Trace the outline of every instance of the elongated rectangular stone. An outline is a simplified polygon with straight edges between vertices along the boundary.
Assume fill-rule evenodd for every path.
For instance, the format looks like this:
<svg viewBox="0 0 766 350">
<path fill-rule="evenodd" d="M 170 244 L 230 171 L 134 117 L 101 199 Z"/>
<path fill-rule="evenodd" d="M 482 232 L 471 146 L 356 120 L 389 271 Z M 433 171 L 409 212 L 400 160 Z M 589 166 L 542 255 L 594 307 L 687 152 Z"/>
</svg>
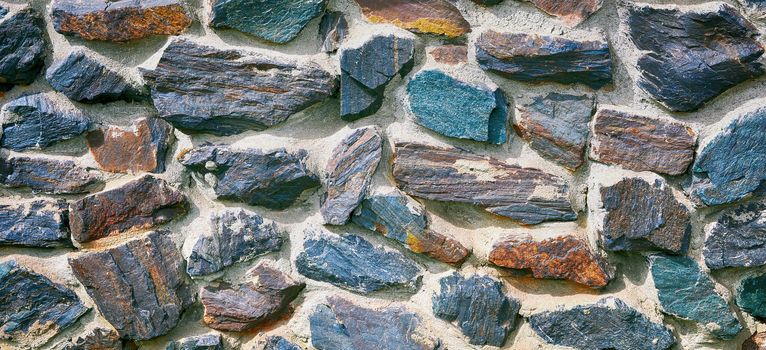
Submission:
<svg viewBox="0 0 766 350">
<path fill-rule="evenodd" d="M 458 9 L 450 2 L 446 0 L 420 0 L 416 1 L 406 0 L 354 0 L 360 7 L 365 17 L 372 23 L 389 23 L 416 33 L 443 35 L 452 38 L 461 36 L 470 31 L 470 25 L 463 17 Z"/>
<path fill-rule="evenodd" d="M 104 185 L 101 177 L 80 166 L 71 160 L 63 160 L 43 158 L 17 157 L 8 157 L 4 154 L 0 154 L 0 184 L 12 188 L 27 188 L 35 192 L 40 192 L 52 194 L 75 194 L 86 193 L 100 188 Z"/>
</svg>

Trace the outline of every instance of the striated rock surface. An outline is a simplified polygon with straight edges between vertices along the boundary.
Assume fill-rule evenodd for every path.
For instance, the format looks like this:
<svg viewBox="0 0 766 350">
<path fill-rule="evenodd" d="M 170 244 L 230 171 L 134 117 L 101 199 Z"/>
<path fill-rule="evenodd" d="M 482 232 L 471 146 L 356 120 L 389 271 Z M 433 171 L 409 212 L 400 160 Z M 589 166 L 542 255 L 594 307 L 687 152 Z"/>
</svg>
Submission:
<svg viewBox="0 0 766 350">
<path fill-rule="evenodd" d="M 46 70 L 46 79 L 53 89 L 63 94 L 72 100 L 86 103 L 101 102 L 110 102 L 118 100 L 134 101 L 146 99 L 144 89 L 134 82 L 131 77 L 109 66 L 106 59 L 83 49 L 79 48 L 74 50 L 65 58 L 56 61 Z"/>
<path fill-rule="evenodd" d="M 224 350 L 224 347 L 221 335 L 217 333 L 212 333 L 203 335 L 187 337 L 176 341 L 172 341 L 166 346 L 165 350 Z"/>
<path fill-rule="evenodd" d="M 292 115 L 326 99 L 335 91 L 336 81 L 334 76 L 320 68 L 317 64 L 305 61 L 299 63 L 291 58 L 269 56 L 265 54 L 232 49 L 222 50 L 200 44 L 187 39 L 174 39 L 166 48 L 155 70 L 143 70 L 143 76 L 151 90 L 152 99 L 161 117 L 179 129 L 189 132 L 205 132 L 217 135 L 231 135 L 250 130 L 262 130 L 285 121 Z"/>
<path fill-rule="evenodd" d="M 354 0 L 360 7 L 365 17 L 372 23 L 389 23 L 416 33 L 441 35 L 451 38 L 459 37 L 471 31 L 470 25 L 463 17 L 457 8 L 450 2 L 446 0 L 420 0 L 416 1 L 406 0 L 390 0 L 386 1 L 374 0 Z"/>
<path fill-rule="evenodd" d="M 91 122 L 84 114 L 70 106 L 64 105 L 52 99 L 49 95 L 41 93 L 21 97 L 5 104 L 0 112 L 2 119 L 2 137 L 0 141 L 0 146 L 16 151 L 45 148 L 57 142 L 70 139 L 83 133 L 90 128 Z"/>
<path fill-rule="evenodd" d="M 742 350 L 762 350 L 766 349 L 766 332 L 754 333 L 750 338 L 749 338 L 744 341 L 742 345 Z"/>
<path fill-rule="evenodd" d="M 179 158 L 182 165 L 202 174 L 212 174 L 216 180 L 213 186 L 216 196 L 220 199 L 229 200 L 281 210 L 291 206 L 304 191 L 320 185 L 319 178 L 308 170 L 305 164 L 306 152 L 302 150 L 295 154 L 288 153 L 284 148 L 266 152 L 261 150 L 255 149 L 236 150 L 221 146 L 205 145 L 181 154 Z"/>
<path fill-rule="evenodd" d="M 607 297 L 594 304 L 577 306 L 569 309 L 562 309 L 534 314 L 529 319 L 529 324 L 538 336 L 548 343 L 560 346 L 565 346 L 580 350 L 607 349 L 666 350 L 676 343 L 671 330 L 661 324 L 655 323 L 645 316 L 615 297 Z"/>
<path fill-rule="evenodd" d="M 0 245 L 36 247 L 55 247 L 70 246 L 68 220 L 68 204 L 63 200 L 57 201 L 39 199 L 27 201 L 17 201 L 13 204 L 0 204 Z"/>
<path fill-rule="evenodd" d="M 250 34 L 267 41 L 280 44 L 286 43 L 294 39 L 309 21 L 323 13 L 328 0 L 267 0 L 254 3 L 249 0 L 213 0 L 212 5 L 212 11 L 210 17 L 210 26 L 216 28 L 229 28 Z"/>
<path fill-rule="evenodd" d="M 488 276 L 473 275 L 467 279 L 456 272 L 440 279 L 440 291 L 432 296 L 432 308 L 435 316 L 457 325 L 468 338 L 471 345 L 482 345 L 503 346 L 508 334 L 513 328 L 520 306 L 517 300 L 503 293 L 502 282 Z"/>
<path fill-rule="evenodd" d="M 25 8 L 14 14 L 8 15 L 7 10 L 0 10 L 0 58 L 0 92 L 9 90 L 15 85 L 28 85 L 34 81 L 44 66 L 46 43 L 44 29 L 44 22 L 39 14 L 33 8 Z"/>
<path fill-rule="evenodd" d="M 706 265 L 711 269 L 720 269 L 728 267 L 752 267 L 766 265 L 766 201 L 756 201 L 727 210 L 713 223 L 706 227 L 707 237 L 705 241 L 703 253 Z"/>
<path fill-rule="evenodd" d="M 721 1 L 710 5 L 671 7 L 655 7 L 643 4 L 630 6 L 627 15 L 628 34 L 638 49 L 645 53 L 638 59 L 637 66 L 640 76 L 637 82 L 638 86 L 663 105 L 673 111 L 693 111 L 730 88 L 746 80 L 762 75 L 764 71 L 763 64 L 758 61 L 765 48 L 757 41 L 758 30 L 733 7 Z"/>
<path fill-rule="evenodd" d="M 468 59 L 468 48 L 464 45 L 443 45 L 429 49 L 428 53 L 435 61 L 439 63 L 453 66 L 455 65 L 467 63 Z"/>
<path fill-rule="evenodd" d="M 491 90 L 485 87 L 472 85 L 454 78 L 438 70 L 427 70 L 419 73 L 408 83 L 407 89 L 410 105 L 410 109 L 414 115 L 416 123 L 446 136 L 467 139 L 495 144 L 502 144 L 507 141 L 508 113 L 508 106 L 503 92 L 499 89 Z"/>
<path fill-rule="evenodd" d="M 129 129 L 112 126 L 106 129 L 98 129 L 89 133 L 86 138 L 89 149 L 94 158 L 101 168 L 106 171 L 120 173 L 136 173 L 145 172 L 160 173 L 164 172 L 166 152 L 170 147 L 174 139 L 172 126 L 160 119 L 159 118 L 142 118 L 134 121 Z"/>
<path fill-rule="evenodd" d="M 12 188 L 27 188 L 35 192 L 40 192 L 50 194 L 73 194 L 86 193 L 101 187 L 102 183 L 100 177 L 79 166 L 73 160 L 61 160 L 44 158 L 16 157 L 9 157 L 5 154 L 0 154 L 0 184 Z"/>
<path fill-rule="evenodd" d="M 300 346 L 294 344 L 282 337 L 278 336 L 269 336 L 266 341 L 266 343 L 263 348 L 263 350 L 304 350 Z"/>
<path fill-rule="evenodd" d="M 586 20 L 594 13 L 600 9 L 603 4 L 603 0 L 571 0 L 567 1 L 549 0 L 528 0 L 538 8 L 548 14 L 559 18 L 572 27 Z"/>
<path fill-rule="evenodd" d="M 60 350 L 123 350 L 124 345 L 116 331 L 104 328 L 94 328 L 89 332 L 67 342 L 63 346 Z"/>
<path fill-rule="evenodd" d="M 570 203 L 568 185 L 564 179 L 537 169 L 521 167 L 504 163 L 496 159 L 453 148 L 443 148 L 424 144 L 403 142 L 395 144 L 395 154 L 393 162 L 393 175 L 400 189 L 413 196 L 438 201 L 466 203 L 483 207 L 491 213 L 513 219 L 525 224 L 535 224 L 547 221 L 574 221 L 577 217 Z"/>
<path fill-rule="evenodd" d="M 754 317 L 761 319 L 766 317 L 766 274 L 759 275 L 748 277 L 742 280 L 736 290 L 735 297 L 737 306 L 741 309 Z"/>
<path fill-rule="evenodd" d="M 612 82 L 612 65 L 608 42 L 601 41 L 576 41 L 557 36 L 517 33 L 501 33 L 490 30 L 481 34 L 476 44 L 476 58 L 482 69 L 497 73 L 510 79 L 526 82 L 555 82 L 565 84 L 581 84 L 586 85 L 594 89 L 598 89 Z"/>
<path fill-rule="evenodd" d="M 348 23 L 343 12 L 337 11 L 328 11 L 322 17 L 319 28 L 319 38 L 322 43 L 322 50 L 327 53 L 336 52 L 348 34 L 349 30 Z"/>
</svg>

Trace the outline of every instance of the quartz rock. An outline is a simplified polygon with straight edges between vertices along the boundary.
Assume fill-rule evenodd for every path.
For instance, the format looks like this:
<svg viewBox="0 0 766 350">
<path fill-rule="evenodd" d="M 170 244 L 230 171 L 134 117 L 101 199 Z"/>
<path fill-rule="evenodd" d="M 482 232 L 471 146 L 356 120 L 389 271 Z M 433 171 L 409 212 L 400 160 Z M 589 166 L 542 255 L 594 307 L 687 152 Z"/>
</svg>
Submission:
<svg viewBox="0 0 766 350">
<path fill-rule="evenodd" d="M 278 336 L 269 336 L 266 341 L 266 343 L 263 350 L 304 350 L 300 346 L 294 344 L 282 337 Z"/>
<path fill-rule="evenodd" d="M 162 173 L 165 169 L 165 156 L 173 141 L 173 127 L 161 119 L 155 118 L 141 118 L 133 122 L 130 130 L 114 126 L 104 129 L 98 129 L 89 133 L 86 138 L 89 149 L 95 160 L 104 171 L 123 173 L 138 173 L 143 172 Z"/>
<path fill-rule="evenodd" d="M 706 265 L 711 269 L 720 269 L 728 267 L 753 267 L 766 265 L 766 201 L 761 200 L 744 204 L 734 208 L 726 210 L 716 221 L 706 227 L 707 237 L 705 241 L 703 253 Z"/>
<path fill-rule="evenodd" d="M 741 350 L 766 350 L 766 332 L 754 333 L 750 338 L 749 338 L 743 342 Z"/>
<path fill-rule="evenodd" d="M 118 100 L 135 101 L 145 99 L 146 95 L 144 89 L 134 82 L 134 78 L 130 77 L 116 69 L 112 68 L 106 59 L 84 49 L 75 49 L 66 57 L 53 63 L 46 72 L 46 79 L 53 89 L 63 94 L 72 100 L 86 103 L 99 102 L 109 102 Z"/>
<path fill-rule="evenodd" d="M 90 128 L 91 122 L 84 114 L 70 106 L 55 101 L 45 94 L 39 93 L 21 97 L 9 102 L 2 107 L 2 136 L 0 143 L 2 147 L 17 151 L 45 148 L 57 142 L 70 139 L 84 133 Z"/>
<path fill-rule="evenodd" d="M 86 193 L 101 187 L 102 183 L 100 177 L 77 165 L 74 161 L 43 158 L 33 158 L 20 156 L 10 157 L 6 154 L 0 154 L 0 184 L 12 188 L 27 188 L 33 191 L 51 194 L 73 194 Z"/>
<path fill-rule="evenodd" d="M 213 0 L 210 22 L 211 27 L 218 28 L 230 28 L 253 35 L 267 41 L 280 44 L 286 43 L 294 39 L 299 33 L 311 20 L 324 12 L 328 0 L 267 0 L 254 3 L 249 0 Z"/>
<path fill-rule="evenodd" d="M 89 333 L 81 335 L 78 338 L 69 340 L 60 350 L 123 350 L 124 345 L 116 331 L 111 329 L 99 328 L 94 328 Z"/>
<path fill-rule="evenodd" d="M 432 48 L 427 52 L 435 61 L 439 63 L 453 66 L 456 65 L 468 63 L 468 48 L 464 45 L 443 45 Z"/>
<path fill-rule="evenodd" d="M 360 7 L 364 16 L 372 23 L 389 23 L 416 33 L 441 35 L 451 38 L 459 37 L 471 31 L 470 25 L 463 17 L 459 11 L 449 0 L 420 0 L 416 1 L 406 0 L 389 0 L 385 1 L 375 0 L 354 0 Z"/>
<path fill-rule="evenodd" d="M 742 280 L 736 290 L 736 304 L 741 309 L 754 317 L 761 319 L 766 317 L 766 274 L 762 274 L 756 276 L 748 277 Z"/>
<path fill-rule="evenodd" d="M 68 204 L 63 200 L 54 201 L 38 199 L 29 201 L 17 201 L 13 204 L 0 204 L 0 245 L 36 247 L 61 247 L 72 246 L 69 238 L 68 215 Z"/>
<path fill-rule="evenodd" d="M 32 8 L 26 8 L 8 16 L 7 11 L 0 13 L 0 61 L 0 91 L 7 91 L 15 85 L 28 85 L 34 81 L 44 66 L 46 45 L 44 27 L 44 22 L 40 15 Z"/>
<path fill-rule="evenodd" d="M 223 342 L 221 335 L 217 333 L 208 334 L 183 338 L 179 340 L 170 342 L 166 347 L 165 350 L 224 350 Z"/>
<path fill-rule="evenodd" d="M 550 0 L 528 0 L 541 10 L 564 21 L 567 25 L 574 26 L 586 20 L 594 13 L 600 9 L 603 4 L 603 0 L 570 0 L 566 1 Z"/>
<path fill-rule="evenodd" d="M 336 52 L 348 34 L 349 29 L 348 24 L 343 13 L 339 11 L 330 11 L 325 13 L 321 20 L 319 30 L 319 37 L 322 43 L 322 50 L 327 53 Z"/>
</svg>

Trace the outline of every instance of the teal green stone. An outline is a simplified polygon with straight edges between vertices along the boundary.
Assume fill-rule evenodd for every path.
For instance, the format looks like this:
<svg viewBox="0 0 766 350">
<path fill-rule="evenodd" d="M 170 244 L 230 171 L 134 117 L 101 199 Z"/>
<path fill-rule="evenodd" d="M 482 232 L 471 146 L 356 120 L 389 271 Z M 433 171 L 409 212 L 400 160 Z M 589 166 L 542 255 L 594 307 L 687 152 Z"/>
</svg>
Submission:
<svg viewBox="0 0 766 350">
<path fill-rule="evenodd" d="M 766 274 L 747 278 L 743 280 L 737 289 L 736 294 L 736 303 L 742 310 L 757 318 L 766 318 Z"/>
<path fill-rule="evenodd" d="M 309 21 L 323 13 L 328 0 L 214 0 L 211 16 L 211 26 L 217 28 L 229 28 L 248 33 L 265 40 L 280 44 L 289 42 L 296 37 Z"/>
</svg>

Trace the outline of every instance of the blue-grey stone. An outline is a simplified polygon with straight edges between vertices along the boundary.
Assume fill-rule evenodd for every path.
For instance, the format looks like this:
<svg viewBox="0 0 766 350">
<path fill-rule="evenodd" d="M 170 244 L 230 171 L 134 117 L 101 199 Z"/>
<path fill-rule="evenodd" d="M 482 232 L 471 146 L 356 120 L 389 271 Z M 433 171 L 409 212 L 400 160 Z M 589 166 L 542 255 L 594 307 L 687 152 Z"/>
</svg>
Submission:
<svg viewBox="0 0 766 350">
<path fill-rule="evenodd" d="M 266 341 L 266 343 L 263 350 L 303 350 L 303 348 L 297 345 L 292 343 L 286 339 L 282 337 L 278 336 L 269 336 Z"/>
<path fill-rule="evenodd" d="M 680 318 L 698 322 L 715 336 L 721 339 L 732 339 L 742 330 L 742 326 L 723 298 L 717 293 L 713 282 L 707 274 L 703 272 L 695 261 L 687 257 L 682 256 L 654 255 L 649 258 L 651 274 L 655 285 L 663 312 Z"/>
<path fill-rule="evenodd" d="M 337 51 L 341 44 L 348 34 L 349 29 L 348 24 L 343 13 L 338 11 L 330 11 L 325 13 L 321 20 L 319 30 L 319 38 L 322 43 L 322 50 L 327 53 L 331 53 Z"/>
<path fill-rule="evenodd" d="M 735 299 L 737 305 L 744 311 L 755 317 L 761 319 L 766 318 L 766 273 L 754 276 L 748 277 L 742 280 L 736 290 Z"/>
<path fill-rule="evenodd" d="M 213 333 L 211 334 L 207 334 L 196 336 L 187 337 L 168 343 L 165 350 L 224 350 L 221 334 L 217 333 Z"/>
<path fill-rule="evenodd" d="M 77 194 L 90 192 L 99 189 L 103 186 L 103 182 L 99 176 L 78 165 L 74 161 L 44 158 L 33 158 L 20 156 L 14 157 L 9 157 L 5 154 L 0 153 L 0 184 L 10 188 L 26 188 L 36 192 L 52 194 Z"/>
<path fill-rule="evenodd" d="M 67 140 L 82 134 L 90 128 L 91 122 L 84 114 L 70 106 L 65 105 L 53 100 L 47 94 L 40 93 L 24 96 L 9 102 L 2 107 L 2 137 L 0 141 L 0 146 L 16 151 L 31 149 L 41 149 L 60 141 Z"/>
<path fill-rule="evenodd" d="M 294 39 L 305 26 L 314 18 L 323 13 L 328 0 L 262 0 L 255 2 L 251 0 L 213 0 L 210 25 L 215 28 L 230 28 L 251 34 L 261 39 L 280 44 L 286 43 Z"/>
<path fill-rule="evenodd" d="M 82 102 L 109 102 L 119 100 L 133 101 L 147 98 L 145 91 L 135 83 L 130 80 L 131 78 L 108 66 L 103 59 L 83 49 L 76 49 L 66 57 L 53 63 L 46 72 L 46 79 L 53 89 L 63 94 L 72 100 Z"/>
<path fill-rule="evenodd" d="M 711 269 L 720 269 L 730 267 L 753 267 L 766 265 L 766 201 L 761 200 L 741 205 L 727 210 L 712 224 L 706 228 L 707 234 L 703 253 L 706 265 Z"/>
<path fill-rule="evenodd" d="M 8 9 L 4 7 L 0 6 L 0 19 L 5 16 L 8 12 Z"/>
<path fill-rule="evenodd" d="M 427 70 L 419 73 L 408 83 L 407 90 L 410 102 L 410 108 L 415 117 L 415 121 L 423 126 L 446 136 L 485 142 L 493 144 L 502 144 L 507 141 L 508 113 L 507 103 L 502 91 L 498 89 L 493 91 L 487 88 L 473 85 L 456 79 L 438 70 Z"/>
<path fill-rule="evenodd" d="M 0 91 L 7 91 L 15 85 L 26 85 L 32 83 L 44 67 L 46 45 L 44 29 L 45 25 L 41 16 L 33 8 L 25 8 L 7 17 L 7 9 L 0 10 Z"/>
<path fill-rule="evenodd" d="M 68 204 L 63 200 L 54 201 L 44 200 L 34 200 L 0 205 L 0 245 L 24 246 L 33 247 L 53 247 L 70 246 L 68 220 Z"/>
</svg>

